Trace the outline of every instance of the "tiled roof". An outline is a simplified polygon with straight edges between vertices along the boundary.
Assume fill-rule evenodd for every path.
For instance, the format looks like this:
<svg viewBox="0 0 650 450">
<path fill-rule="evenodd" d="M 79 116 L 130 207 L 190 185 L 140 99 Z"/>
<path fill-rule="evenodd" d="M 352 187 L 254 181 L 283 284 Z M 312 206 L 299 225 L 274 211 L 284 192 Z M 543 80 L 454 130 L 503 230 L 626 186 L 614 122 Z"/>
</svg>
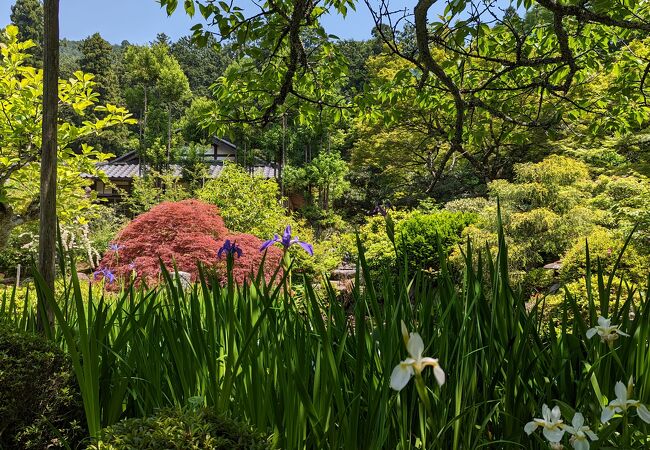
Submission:
<svg viewBox="0 0 650 450">
<path fill-rule="evenodd" d="M 139 176 L 139 164 L 103 164 L 97 167 L 104 172 L 108 178 L 133 178 Z"/>
<path fill-rule="evenodd" d="M 129 179 L 140 176 L 140 169 L 138 164 L 120 164 L 106 163 L 98 166 L 98 168 L 104 172 L 109 179 Z M 275 169 L 271 166 L 257 166 L 253 168 L 253 174 L 267 178 L 273 178 L 275 175 Z M 208 168 L 208 173 L 211 178 L 217 178 L 223 169 L 223 165 L 210 165 Z M 170 168 L 175 176 L 180 176 L 183 168 L 179 165 L 171 165 Z"/>
</svg>

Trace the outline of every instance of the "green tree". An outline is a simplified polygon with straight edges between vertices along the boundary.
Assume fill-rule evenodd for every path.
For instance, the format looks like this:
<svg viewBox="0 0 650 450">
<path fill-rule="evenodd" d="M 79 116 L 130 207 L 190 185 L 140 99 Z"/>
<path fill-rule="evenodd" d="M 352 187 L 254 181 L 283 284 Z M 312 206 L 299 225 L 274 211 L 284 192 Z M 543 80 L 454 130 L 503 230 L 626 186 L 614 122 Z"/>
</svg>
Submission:
<svg viewBox="0 0 650 450">
<path fill-rule="evenodd" d="M 7 45 L 1 49 L 0 72 L 0 109 L 6 111 L 0 117 L 0 248 L 5 246 L 10 232 L 16 226 L 36 220 L 39 214 L 41 139 L 43 80 L 42 71 L 26 65 L 29 58 L 27 51 L 34 46 L 32 42 L 19 42 L 17 27 L 10 26 L 5 30 Z M 92 89 L 93 85 L 92 76 L 78 72 L 73 80 L 59 81 L 59 105 L 67 107 L 79 114 L 96 112 L 101 118 L 87 121 L 80 125 L 64 121 L 58 123 L 58 151 L 57 216 L 62 223 L 73 223 L 87 220 L 83 215 L 93 208 L 93 196 L 87 194 L 85 190 L 89 182 L 81 174 L 99 174 L 94 163 L 104 160 L 109 156 L 84 145 L 77 151 L 72 151 L 70 145 L 77 140 L 98 133 L 112 126 L 133 122 L 126 110 L 111 105 L 97 106 L 98 96 Z"/>
<path fill-rule="evenodd" d="M 141 150 L 144 156 L 148 147 L 157 139 L 167 142 L 167 157 L 171 156 L 171 152 L 173 132 L 172 127 L 174 120 L 189 99 L 191 93 L 188 81 L 178 62 L 170 53 L 169 46 L 159 43 L 152 46 L 132 46 L 127 48 L 124 57 L 125 82 L 131 87 L 126 89 L 125 95 L 128 107 L 139 114 L 140 122 Z"/>
<path fill-rule="evenodd" d="M 193 42 L 191 37 L 183 37 L 171 45 L 171 52 L 181 66 L 188 79 L 192 91 L 196 96 L 209 97 L 213 94 L 211 88 L 217 78 L 222 75 L 233 58 L 227 46 L 218 46 L 215 37 L 210 37 L 205 46 L 200 46 Z"/>
<path fill-rule="evenodd" d="M 29 50 L 29 54 L 33 56 L 33 60 L 29 62 L 36 67 L 42 67 L 43 49 L 44 12 L 43 5 L 41 0 L 16 0 L 15 4 L 11 8 L 11 12 L 10 19 L 12 24 L 18 27 L 19 33 L 18 37 L 20 41 L 26 41 L 31 40 L 35 45 Z"/>
<path fill-rule="evenodd" d="M 95 75 L 94 82 L 96 83 L 95 88 L 100 97 L 106 102 L 119 105 L 124 103 L 119 83 L 118 72 L 120 65 L 118 56 L 113 46 L 101 37 L 98 32 L 78 43 L 80 55 L 77 64 L 81 71 Z M 90 145 L 96 149 L 118 154 L 138 148 L 137 137 L 127 124 L 113 127 L 101 134 L 89 136 L 79 141 L 79 145 L 83 143 Z M 76 117 L 76 121 L 86 120 L 86 117 Z"/>
<path fill-rule="evenodd" d="M 217 107 L 216 102 L 205 97 L 194 97 L 190 105 L 185 111 L 183 117 L 180 119 L 179 124 L 184 140 L 190 143 L 208 143 L 212 136 L 204 123 L 205 118 L 210 116 L 211 112 Z"/>
<path fill-rule="evenodd" d="M 220 3 L 190 0 L 182 4 L 191 16 L 198 10 L 210 22 L 216 24 L 217 32 L 196 26 L 194 38 L 204 46 L 213 34 L 221 41 L 228 41 L 234 53 L 241 57 L 217 81 L 214 93 L 221 112 L 213 123 L 213 130 L 226 130 L 229 121 L 254 123 L 265 125 L 279 120 L 290 110 L 300 112 L 293 116 L 298 121 L 316 121 L 325 107 L 333 107 L 340 116 L 346 114 L 347 106 L 345 100 L 336 88 L 347 73 L 345 60 L 319 23 L 319 19 L 328 12 L 346 14 L 348 8 L 354 7 L 354 0 L 328 0 L 322 4 L 308 0 L 297 0 L 267 1 L 260 3 L 261 12 L 247 17 L 241 7 Z M 171 14 L 179 3 L 174 0 L 162 0 L 161 4 Z"/>
<path fill-rule="evenodd" d="M 645 98 L 648 57 L 635 48 L 645 32 L 650 31 L 648 3 L 601 1 L 587 4 L 572 0 L 561 4 L 552 0 L 525 1 L 523 19 L 511 10 L 505 15 L 496 2 L 482 7 L 476 1 L 464 0 L 449 3 L 441 17 L 430 13 L 435 0 L 418 0 L 413 11 L 384 8 L 372 12 L 376 22 L 375 34 L 383 43 L 382 49 L 404 63 L 391 77 L 380 79 L 373 88 L 357 96 L 351 104 L 341 90 L 351 65 L 320 24 L 324 12 L 342 15 L 362 2 L 352 0 L 302 1 L 261 1 L 259 14 L 248 15 L 240 8 L 225 3 L 191 0 L 182 3 L 189 14 L 199 11 L 216 26 L 217 37 L 230 40 L 241 58 L 217 81 L 215 93 L 219 107 L 211 117 L 215 128 L 224 128 L 230 123 L 270 124 L 291 111 L 298 123 L 317 124 L 329 110 L 334 121 L 344 119 L 354 113 L 381 124 L 394 123 L 406 117 L 409 110 L 431 118 L 434 129 L 426 135 L 440 148 L 434 162 L 433 187 L 460 159 L 484 185 L 502 174 L 502 151 L 527 150 L 526 143 L 582 128 L 594 134 L 605 135 L 633 130 L 646 124 L 649 111 Z M 205 41 L 212 30 L 196 28 L 195 38 Z M 177 0 L 161 0 L 170 13 L 178 6 Z M 401 103 L 412 108 L 394 108 Z M 413 24 L 400 28 L 407 20 Z"/>
<path fill-rule="evenodd" d="M 100 33 L 96 33 L 81 41 L 80 47 L 81 57 L 78 62 L 81 71 L 95 75 L 96 90 L 102 99 L 115 104 L 120 103 L 119 87 L 117 75 L 115 68 L 116 64 L 116 60 L 112 45 L 101 37 Z"/>
<path fill-rule="evenodd" d="M 208 181 L 198 193 L 198 198 L 207 202 L 217 205 L 228 229 L 234 232 L 242 232 L 249 233 L 262 237 L 269 237 L 283 229 L 289 220 L 283 207 L 279 200 L 280 194 L 279 187 L 275 179 L 267 179 L 257 176 L 252 176 L 236 164 L 226 163 L 218 178 Z"/>
</svg>

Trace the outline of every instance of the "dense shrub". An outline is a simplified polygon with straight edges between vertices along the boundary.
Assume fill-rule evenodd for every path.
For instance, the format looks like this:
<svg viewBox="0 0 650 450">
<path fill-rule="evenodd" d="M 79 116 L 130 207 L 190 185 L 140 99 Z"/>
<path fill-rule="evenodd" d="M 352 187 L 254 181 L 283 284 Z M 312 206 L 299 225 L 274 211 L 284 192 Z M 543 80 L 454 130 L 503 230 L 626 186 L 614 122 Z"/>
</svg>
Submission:
<svg viewBox="0 0 650 450">
<path fill-rule="evenodd" d="M 594 179 L 586 163 L 564 156 L 553 155 L 539 162 L 515 165 L 515 181 L 497 180 L 489 184 L 491 199 L 466 199 L 449 202 L 445 208 L 454 211 L 478 212 L 478 221 L 463 232 L 480 248 L 486 244 L 495 251 L 497 245 L 497 197 L 500 201 L 505 238 L 509 247 L 509 265 L 511 281 L 519 283 L 530 292 L 545 292 L 558 281 L 538 276 L 536 271 L 546 264 L 559 260 L 563 260 L 562 281 L 570 283 L 585 273 L 585 240 L 589 239 L 594 270 L 598 256 L 610 270 L 625 239 L 634 226 L 638 227 L 625 256 L 622 271 L 633 282 L 643 282 L 643 272 L 647 270 L 650 245 L 648 226 L 650 222 L 650 181 L 645 177 L 633 172 L 624 177 L 602 174 Z M 451 259 L 462 265 L 462 254 L 457 251 Z M 541 285 L 535 283 L 544 279 L 551 284 Z"/>
<path fill-rule="evenodd" d="M 257 271 L 262 256 L 259 251 L 262 241 L 252 235 L 242 235 L 230 236 L 217 207 L 195 200 L 185 200 L 177 203 L 167 202 L 159 205 L 135 219 L 119 233 L 113 244 L 118 246 L 108 250 L 99 266 L 108 269 L 118 278 L 128 281 L 132 275 L 149 285 L 156 284 L 160 279 L 160 259 L 171 272 L 175 269 L 191 274 L 194 281 L 198 274 L 197 262 L 209 267 L 217 267 L 220 280 L 225 278 L 225 263 L 217 260 L 217 254 L 226 238 L 235 239 L 244 252 L 242 259 L 236 258 L 234 271 L 237 281 L 242 282 L 253 268 Z M 268 280 L 278 266 L 282 251 L 274 247 L 267 255 L 265 274 Z M 117 288 L 118 284 L 114 283 L 112 287 Z"/>
<path fill-rule="evenodd" d="M 38 243 L 38 228 L 33 224 L 24 224 L 13 229 L 9 237 L 7 244 L 5 248 L 0 249 L 0 271 L 6 274 L 10 273 L 14 274 L 19 263 L 24 269 L 30 267 L 32 262 L 37 259 Z"/>
<path fill-rule="evenodd" d="M 462 233 L 466 226 L 473 222 L 475 218 L 474 214 L 443 211 L 426 214 L 416 212 L 399 224 L 399 236 L 396 236 L 398 254 L 401 259 L 406 257 L 411 271 L 434 269 L 438 267 L 439 257 L 439 247 L 446 252 L 460 241 Z"/>
<path fill-rule="evenodd" d="M 395 247 L 387 235 L 385 217 L 378 215 L 369 217 L 364 225 L 358 229 L 359 237 L 364 246 L 366 260 L 371 271 L 378 272 L 385 270 L 397 270 L 397 257 L 401 263 L 405 256 L 409 263 L 409 267 L 412 272 L 437 268 L 439 259 L 438 241 L 444 250 L 449 250 L 460 241 L 463 230 L 476 219 L 473 213 L 465 213 L 433 210 L 428 212 L 415 211 L 405 212 L 391 209 L 390 215 L 395 225 Z M 350 247 L 349 251 L 352 256 L 356 258 L 356 251 L 351 247 L 356 245 L 355 240 L 349 238 L 345 240 Z"/>
<path fill-rule="evenodd" d="M 562 263 L 561 275 L 563 280 L 569 282 L 585 275 L 586 271 L 586 243 L 589 247 L 591 272 L 596 273 L 599 263 L 608 272 L 612 271 L 615 263 L 623 247 L 626 236 L 597 226 L 585 239 L 578 239 L 567 251 L 563 258 Z M 619 273 L 625 276 L 627 281 L 639 285 L 646 281 L 648 267 L 650 267 L 650 261 L 648 257 L 640 254 L 634 246 L 628 246 L 621 260 Z"/>
<path fill-rule="evenodd" d="M 385 218 L 381 215 L 376 215 L 367 218 L 366 223 L 361 226 L 358 231 L 359 238 L 364 245 L 365 257 L 367 261 L 369 269 L 373 272 L 380 272 L 384 270 L 394 271 L 396 267 L 396 258 L 395 249 L 386 232 L 386 223 Z M 397 234 L 399 231 L 399 227 L 402 221 L 410 215 L 408 213 L 391 209 L 390 214 L 395 223 Z M 347 239 L 350 254 L 355 258 L 357 257 L 356 241 L 353 237 Z"/>
<path fill-rule="evenodd" d="M 270 236 L 282 229 L 287 225 L 288 218 L 284 208 L 278 199 L 280 191 L 276 181 L 258 176 L 252 176 L 238 165 L 225 163 L 219 177 L 208 181 L 198 193 L 198 199 L 217 206 L 226 225 L 233 232 L 251 233 L 259 237 Z"/>
<path fill-rule="evenodd" d="M 196 274 L 196 266 L 198 261 L 208 264 L 213 264 L 219 246 L 219 242 L 228 232 L 216 207 L 194 200 L 186 200 L 177 203 L 167 202 L 160 204 L 135 219 L 119 233 L 114 243 L 120 247 L 108 251 L 102 260 L 100 266 L 111 270 L 116 276 L 128 279 L 133 272 L 139 279 L 151 284 L 157 282 L 160 271 L 160 259 L 171 271 L 175 263 L 178 270 Z"/>
<path fill-rule="evenodd" d="M 90 450 L 120 450 L 124 449 L 139 450 L 177 449 L 214 450 L 262 449 L 270 448 L 265 438 L 251 430 L 247 425 L 219 416 L 207 409 L 196 411 L 183 411 L 172 409 L 160 410 L 155 416 L 143 419 L 131 419 L 120 422 L 104 430 L 101 441 L 87 448 Z"/>
<path fill-rule="evenodd" d="M 14 330 L 0 322 L 0 449 L 33 449 L 37 450 L 65 448 L 64 441 L 73 448 L 86 434 L 83 428 L 85 421 L 77 386 L 67 357 L 51 343 L 38 336 Z"/>
</svg>

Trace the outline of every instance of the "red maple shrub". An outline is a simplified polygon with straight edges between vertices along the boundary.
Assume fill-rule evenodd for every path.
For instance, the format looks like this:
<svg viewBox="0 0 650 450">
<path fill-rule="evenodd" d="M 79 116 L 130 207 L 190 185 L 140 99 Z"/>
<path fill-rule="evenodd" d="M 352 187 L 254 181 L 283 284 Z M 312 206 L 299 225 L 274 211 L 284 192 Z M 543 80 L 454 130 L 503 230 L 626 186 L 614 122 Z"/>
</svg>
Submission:
<svg viewBox="0 0 650 450">
<path fill-rule="evenodd" d="M 228 232 L 216 206 L 207 204 L 196 200 L 186 200 L 179 202 L 163 202 L 130 222 L 117 236 L 111 249 L 103 256 L 100 267 L 109 269 L 118 279 L 129 279 L 132 273 L 136 274 L 137 279 L 151 285 L 157 284 L 160 274 L 160 259 L 171 272 L 175 264 L 179 271 L 188 272 L 196 276 L 198 260 L 205 264 L 214 264 L 220 241 Z"/>
<path fill-rule="evenodd" d="M 256 277 L 263 259 L 264 261 L 264 273 L 267 283 L 271 279 L 280 265 L 283 254 L 281 249 L 275 246 L 269 247 L 264 258 L 264 252 L 260 252 L 260 247 L 264 241 L 253 235 L 242 233 L 237 233 L 225 237 L 220 243 L 220 247 L 228 240 L 242 250 L 241 256 L 234 255 L 233 278 L 236 283 L 242 284 L 246 281 L 250 281 Z M 224 285 L 227 281 L 227 257 L 223 254 L 216 266 L 216 271 L 219 281 Z M 281 279 L 282 274 L 279 271 L 277 279 Z"/>
<path fill-rule="evenodd" d="M 220 259 L 216 255 L 227 238 L 236 242 L 243 252 L 241 259 L 236 256 L 233 271 L 234 278 L 239 284 L 257 273 L 263 254 L 259 251 L 262 241 L 255 236 L 242 234 L 230 235 L 216 206 L 195 200 L 186 200 L 178 202 L 163 202 L 130 222 L 118 235 L 100 263 L 100 267 L 113 274 L 117 280 L 129 280 L 134 275 L 138 283 L 143 282 L 151 287 L 160 281 L 160 260 L 171 273 L 175 269 L 190 274 L 193 281 L 197 279 L 199 262 L 206 267 L 215 269 L 219 281 L 224 284 L 227 279 L 225 256 Z M 282 252 L 278 247 L 268 252 L 264 270 L 266 279 L 269 280 L 280 263 Z M 107 281 L 107 289 L 119 289 L 119 283 Z"/>
</svg>

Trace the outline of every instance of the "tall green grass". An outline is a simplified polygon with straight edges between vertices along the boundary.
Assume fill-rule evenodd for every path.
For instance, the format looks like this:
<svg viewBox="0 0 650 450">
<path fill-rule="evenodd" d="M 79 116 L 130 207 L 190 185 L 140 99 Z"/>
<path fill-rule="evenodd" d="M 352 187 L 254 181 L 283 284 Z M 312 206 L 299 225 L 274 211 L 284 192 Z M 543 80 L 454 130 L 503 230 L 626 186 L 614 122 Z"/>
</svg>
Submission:
<svg viewBox="0 0 650 450">
<path fill-rule="evenodd" d="M 608 427 L 596 426 L 603 403 L 614 396 L 614 383 L 635 378 L 635 398 L 650 404 L 650 311 L 647 292 L 613 286 L 614 272 L 607 277 L 599 268 L 596 287 L 591 285 L 591 273 L 586 273 L 588 308 L 583 312 L 569 291 L 558 320 L 545 324 L 541 301 L 533 306 L 509 285 L 506 245 L 502 237 L 497 255 L 484 251 L 478 256 L 469 244 L 465 248 L 466 269 L 460 278 L 452 273 L 441 256 L 441 268 L 435 278 L 384 275 L 382 279 L 372 279 L 361 250 L 351 309 L 346 309 L 330 287 L 320 296 L 307 281 L 302 295 L 290 295 L 280 279 L 266 285 L 262 276 L 249 286 L 221 285 L 207 274 L 201 274 L 200 282 L 185 292 L 176 276 L 165 272 L 165 285 L 156 290 L 127 289 L 116 298 L 97 297 L 90 288 L 84 293 L 74 270 L 59 299 L 45 289 L 37 277 L 37 290 L 55 310 L 56 322 L 49 334 L 69 352 L 82 393 L 90 434 L 98 437 L 100 429 L 124 417 L 143 416 L 160 407 L 202 404 L 247 421 L 260 430 L 272 433 L 278 448 L 408 449 L 549 448 L 540 435 L 527 436 L 522 428 L 533 417 L 540 417 L 541 404 L 560 405 L 568 423 L 576 408 L 602 436 L 591 448 L 610 448 L 621 445 L 621 418 L 613 419 Z M 424 338 L 426 355 L 438 358 L 447 375 L 447 383 L 438 388 L 431 372 L 424 371 L 425 402 L 412 381 L 401 393 L 390 390 L 389 379 L 393 367 L 407 356 L 400 330 L 401 321 Z M 594 325 L 598 315 L 609 317 L 631 336 L 617 340 L 612 348 L 596 339 L 586 340 L 586 330 Z M 36 312 L 6 294 L 1 301 L 0 316 L 24 329 L 34 328 Z M 635 435 L 625 437 L 634 448 L 646 448 L 650 426 L 635 420 Z"/>
</svg>

